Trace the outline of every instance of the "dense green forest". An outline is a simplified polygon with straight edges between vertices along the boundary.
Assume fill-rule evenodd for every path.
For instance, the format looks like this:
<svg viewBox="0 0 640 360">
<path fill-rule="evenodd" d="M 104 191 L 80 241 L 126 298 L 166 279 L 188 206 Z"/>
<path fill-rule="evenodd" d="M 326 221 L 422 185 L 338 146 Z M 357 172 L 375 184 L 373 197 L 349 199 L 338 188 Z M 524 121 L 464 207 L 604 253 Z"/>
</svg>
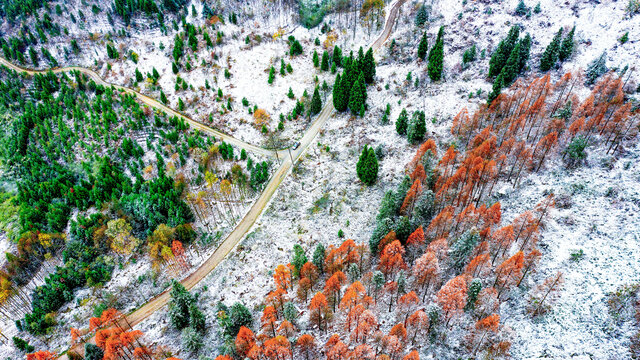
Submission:
<svg viewBox="0 0 640 360">
<path fill-rule="evenodd" d="M 80 73 L 47 74 L 31 77 L 3 68 L 0 72 L 0 162 L 7 189 L 3 191 L 3 227 L 14 226 L 10 239 L 17 243 L 17 254 L 7 253 L 8 263 L 1 276 L 13 292 L 30 281 L 52 256 L 62 254 L 63 265 L 46 272 L 45 284 L 36 288 L 31 295 L 32 302 L 23 321 L 17 321 L 18 328 L 37 334 L 46 333 L 55 323 L 53 313 L 74 297 L 73 292 L 77 287 L 101 285 L 110 279 L 118 255 L 144 252 L 148 242 L 150 255 L 171 248 L 174 239 L 188 245 L 197 236 L 191 224 L 196 218 L 187 201 L 187 188 L 204 187 L 206 177 L 219 179 L 238 193 L 258 188 L 268 177 L 268 162 L 253 164 L 253 160 L 244 154 L 251 176 L 236 162 L 226 171 L 224 163 L 238 161 L 231 146 L 195 131 L 182 120 L 140 105 L 133 96 L 95 83 Z M 16 307 L 29 307 L 29 302 L 25 301 Z M 218 158 L 222 161 L 221 168 L 215 163 Z"/>
</svg>

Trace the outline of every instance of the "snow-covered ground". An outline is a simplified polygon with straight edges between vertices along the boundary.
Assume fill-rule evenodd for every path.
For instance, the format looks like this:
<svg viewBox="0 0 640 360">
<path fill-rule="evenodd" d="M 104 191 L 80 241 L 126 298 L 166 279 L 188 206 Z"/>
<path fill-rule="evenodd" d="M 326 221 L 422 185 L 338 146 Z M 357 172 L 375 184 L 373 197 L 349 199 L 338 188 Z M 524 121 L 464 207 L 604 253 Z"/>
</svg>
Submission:
<svg viewBox="0 0 640 360">
<path fill-rule="evenodd" d="M 202 354 L 215 354 L 220 341 L 215 323 L 215 303 L 242 301 L 257 315 L 258 308 L 273 285 L 271 272 L 276 265 L 290 262 L 292 245 L 301 244 L 309 257 L 317 243 L 339 244 L 338 229 L 359 243 L 368 241 L 383 192 L 396 186 L 415 150 L 395 132 L 394 122 L 402 108 L 426 111 L 428 137 L 434 137 L 441 150 L 453 140 L 448 132 L 451 118 L 465 105 L 471 110 L 484 103 L 491 85 L 485 78 L 490 55 L 512 24 L 520 24 L 533 38 L 529 67 L 537 71 L 540 55 L 560 27 L 576 26 L 576 54 L 551 74 L 555 79 L 567 71 L 583 69 L 606 49 L 609 68 L 634 67 L 640 52 L 640 15 L 630 19 L 625 16 L 626 1 L 540 1 L 541 12 L 528 18 L 513 16 L 518 0 L 495 3 L 432 0 L 433 9 L 427 34 L 431 46 L 440 25 L 445 25 L 444 83 L 432 84 L 427 81 L 426 64 L 417 62 L 415 54 L 421 32 L 413 24 L 417 1 L 408 1 L 403 7 L 391 39 L 396 39 L 397 51 L 392 57 L 384 46 L 378 53 L 377 84 L 369 89 L 369 110 L 364 118 L 351 119 L 345 115 L 334 116 L 274 196 L 261 217 L 236 249 L 197 288 L 210 327 Z M 510 301 L 504 302 L 500 311 L 503 325 L 513 330 L 511 354 L 516 359 L 532 358 L 629 359 L 628 340 L 632 330 L 627 324 L 620 329 L 608 314 L 606 294 L 639 279 L 640 265 L 636 258 L 640 250 L 640 169 L 637 165 L 640 149 L 636 143 L 615 159 L 603 155 L 603 148 L 590 147 L 587 165 L 568 171 L 558 159 L 549 162 L 541 173 L 530 175 L 514 190 L 508 183 L 499 191 L 505 222 L 536 205 L 547 191 L 572 198 L 573 206 L 552 210 L 540 243 L 543 255 L 535 273 Z M 180 96 L 188 105 L 185 112 L 201 122 L 213 112 L 213 125 L 245 141 L 260 144 L 266 140 L 241 102 L 242 97 L 271 114 L 270 131 L 276 128 L 279 113 L 287 114 L 296 103 L 285 96 L 290 86 L 298 99 L 305 89 L 311 94 L 315 76 L 331 85 L 334 77 L 313 68 L 311 53 L 315 48 L 321 56 L 322 47 L 313 45 L 313 38 L 325 39 L 318 28 L 310 30 L 288 24 L 284 38 L 272 40 L 271 35 L 278 29 L 280 14 L 273 14 L 265 23 L 259 18 L 269 12 L 249 4 L 244 7 L 256 16 L 239 25 L 218 25 L 225 34 L 223 45 L 214 49 L 220 58 L 215 67 L 209 50 L 200 49 L 194 70 L 179 75 L 195 88 L 174 94 L 175 79 L 170 60 L 174 31 L 165 36 L 154 30 L 131 31 L 132 38 L 116 39 L 141 56 L 137 65 L 130 61 L 112 62 L 112 70 L 107 70 L 105 43 L 85 41 L 85 55 L 69 63 L 91 66 L 99 59 L 101 73 L 110 81 L 126 85 L 137 66 L 143 74 L 155 68 L 161 73 L 160 83 L 174 108 Z M 148 279 L 136 282 L 150 265 L 144 260 L 116 271 L 106 290 L 118 293 L 120 289 L 136 287 L 125 299 L 132 308 L 163 286 Z M 564 272 L 565 282 L 560 297 L 550 313 L 534 319 L 525 310 L 528 289 L 559 271 Z M 169 346 L 181 359 L 195 356 L 181 352 L 179 333 L 170 328 L 165 311 L 158 311 L 140 324 L 148 343 Z M 373 187 L 363 187 L 354 172 L 358 154 L 365 144 L 384 147 L 379 179 Z M 356 33 L 339 31 L 338 43 L 345 54 L 371 42 L 377 33 L 359 27 Z M 295 58 L 286 57 L 286 37 L 292 33 L 302 42 L 305 54 Z M 233 98 L 233 111 L 223 115 L 214 97 L 218 87 Z M 282 138 L 294 140 L 302 134 L 308 122 L 286 122 Z M 60 314 L 66 323 L 82 324 L 91 309 Z M 476 43 L 479 59 L 463 70 L 462 53 Z M 295 68 L 292 75 L 279 75 L 280 57 Z M 243 42 L 247 34 L 261 34 L 263 41 L 250 47 Z M 390 125 L 379 124 L 385 104 L 391 104 Z M 268 67 L 274 65 L 277 77 L 273 85 L 267 85 Z M 100 21 L 86 25 L 97 32 L 111 27 Z M 335 27 L 346 18 L 333 15 L 325 19 Z M 585 256 L 579 261 L 571 261 L 572 252 L 582 249 Z M 617 40 L 628 30 L 630 40 L 623 45 Z M 228 67 L 233 77 L 224 79 L 223 68 Z M 213 90 L 200 90 L 207 78 Z M 91 292 L 83 289 L 76 297 L 82 299 Z M 62 347 L 67 337 L 58 337 L 57 345 Z M 537 2 L 528 0 L 527 5 L 533 8 Z M 0 352 L 14 351 L 5 345 Z M 159 93 L 141 89 L 157 97 Z M 415 87 L 416 76 L 421 84 Z"/>
<path fill-rule="evenodd" d="M 606 295 L 622 286 L 637 282 L 640 277 L 640 263 L 637 258 L 640 248 L 640 175 L 640 146 L 636 143 L 618 159 L 602 156 L 603 148 L 590 148 L 588 164 L 575 170 L 565 170 L 559 162 L 547 165 L 548 170 L 540 174 L 532 174 L 517 190 L 506 189 L 505 199 L 501 199 L 506 218 L 510 219 L 543 197 L 543 192 L 552 192 L 561 197 L 564 205 L 553 210 L 543 231 L 540 245 L 543 255 L 536 274 L 529 279 L 529 283 L 538 283 L 560 271 L 564 274 L 564 285 L 558 301 L 549 314 L 534 320 L 524 309 L 525 302 L 521 300 L 504 303 L 502 310 L 505 324 L 513 328 L 515 336 L 512 354 L 515 358 L 534 357 L 601 359 L 630 359 L 628 340 L 633 331 L 627 325 L 620 329 L 609 314 Z M 578 261 L 571 260 L 571 254 L 583 250 L 583 258 Z M 526 294 L 521 295 L 517 298 L 526 299 Z"/>
</svg>

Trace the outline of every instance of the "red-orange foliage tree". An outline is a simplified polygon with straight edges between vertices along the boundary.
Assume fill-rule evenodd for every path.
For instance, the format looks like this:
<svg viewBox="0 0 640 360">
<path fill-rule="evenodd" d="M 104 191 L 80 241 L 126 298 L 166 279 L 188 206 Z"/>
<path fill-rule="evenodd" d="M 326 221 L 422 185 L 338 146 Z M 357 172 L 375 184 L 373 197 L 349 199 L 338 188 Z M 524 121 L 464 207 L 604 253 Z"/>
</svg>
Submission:
<svg viewBox="0 0 640 360">
<path fill-rule="evenodd" d="M 447 319 L 447 324 L 454 315 L 462 311 L 467 301 L 467 283 L 464 276 L 457 276 L 446 283 L 438 292 L 436 296 L 438 304 L 440 305 L 444 313 L 444 318 Z"/>
</svg>

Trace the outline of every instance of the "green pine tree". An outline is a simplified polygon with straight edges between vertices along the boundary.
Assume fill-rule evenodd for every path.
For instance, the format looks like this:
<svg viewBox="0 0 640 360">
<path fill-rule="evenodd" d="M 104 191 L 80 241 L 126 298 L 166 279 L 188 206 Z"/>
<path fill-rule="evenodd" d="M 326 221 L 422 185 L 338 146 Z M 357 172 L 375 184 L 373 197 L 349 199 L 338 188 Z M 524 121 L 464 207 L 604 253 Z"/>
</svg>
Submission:
<svg viewBox="0 0 640 360">
<path fill-rule="evenodd" d="M 597 58 L 592 61 L 588 66 L 585 73 L 586 77 L 585 84 L 590 85 L 594 84 L 598 77 L 607 72 L 607 68 L 606 63 L 607 55 L 606 50 Z"/>
<path fill-rule="evenodd" d="M 477 49 L 475 44 L 473 44 L 471 48 L 467 49 L 463 54 L 463 64 L 467 64 L 476 60 L 477 53 Z"/>
<path fill-rule="evenodd" d="M 300 271 L 305 263 L 308 261 L 305 253 L 304 250 L 301 245 L 297 244 L 296 243 L 293 247 L 293 257 L 291 263 L 294 267 L 294 272 L 293 276 L 297 278 L 298 276 L 299 278 Z"/>
<path fill-rule="evenodd" d="M 425 25 L 425 24 L 428 20 L 428 15 L 426 7 L 423 3 L 418 10 L 417 14 L 416 15 L 415 22 L 416 26 L 421 27 Z"/>
<path fill-rule="evenodd" d="M 377 179 L 378 169 L 378 161 L 374 149 L 366 145 L 363 150 L 356 165 L 356 169 L 358 177 L 365 185 L 374 185 Z"/>
<path fill-rule="evenodd" d="M 361 46 L 358 51 L 356 62 L 357 67 L 356 68 L 356 73 L 359 73 L 360 71 L 364 71 L 364 54 L 363 47 Z"/>
<path fill-rule="evenodd" d="M 530 55 L 530 51 L 532 40 L 530 34 L 527 33 L 525 37 L 519 42 L 520 48 L 519 61 L 517 69 L 518 74 L 522 73 L 525 70 L 526 64 L 529 59 Z"/>
<path fill-rule="evenodd" d="M 400 135 L 405 135 L 407 131 L 408 123 L 408 115 L 407 110 L 403 108 L 400 113 L 398 118 L 396 122 L 396 132 Z"/>
<path fill-rule="evenodd" d="M 374 82 L 375 77 L 376 73 L 376 66 L 372 48 L 369 48 L 364 57 L 362 65 L 362 70 L 364 74 L 364 77 L 366 84 L 370 84 Z"/>
<path fill-rule="evenodd" d="M 574 49 L 574 43 L 575 25 L 563 40 L 559 52 L 558 57 L 561 62 L 563 62 L 569 58 L 572 54 Z"/>
<path fill-rule="evenodd" d="M 194 304 L 195 300 L 182 284 L 174 280 L 172 282 L 171 299 L 169 303 L 168 313 L 171 323 L 176 329 L 181 330 L 189 326 L 190 320 L 189 310 L 192 304 Z"/>
<path fill-rule="evenodd" d="M 322 101 L 320 97 L 319 92 L 318 86 L 316 86 L 312 97 L 310 106 L 309 110 L 311 114 L 311 115 L 315 115 L 319 113 L 322 109 Z"/>
<path fill-rule="evenodd" d="M 84 347 L 85 349 L 85 355 L 84 359 L 87 360 L 102 360 L 104 356 L 104 353 L 102 349 L 96 345 L 87 342 Z"/>
<path fill-rule="evenodd" d="M 321 70 L 324 71 L 329 71 L 329 55 L 327 51 L 325 50 L 322 55 L 321 64 Z"/>
<path fill-rule="evenodd" d="M 333 60 L 333 64 L 334 64 L 337 66 L 342 66 L 342 53 L 341 48 L 336 45 L 334 48 L 332 56 Z"/>
<path fill-rule="evenodd" d="M 314 50 L 312 58 L 313 60 L 314 67 L 316 67 L 316 68 L 320 66 L 320 62 L 318 54 L 316 50 Z"/>
<path fill-rule="evenodd" d="M 464 309 L 471 310 L 475 307 L 474 306 L 479 294 L 483 287 L 482 282 L 480 279 L 474 278 L 470 283 L 467 292 L 467 303 Z"/>
<path fill-rule="evenodd" d="M 540 71 L 547 71 L 551 69 L 556 63 L 558 59 L 560 47 L 560 43 L 562 35 L 562 28 L 560 28 L 552 40 L 552 41 L 547 47 L 541 57 L 540 62 Z"/>
<path fill-rule="evenodd" d="M 273 66 L 271 66 L 269 71 L 268 80 L 268 84 L 273 84 L 275 77 L 275 70 Z"/>
<path fill-rule="evenodd" d="M 337 73 L 332 92 L 333 94 L 333 103 L 336 111 L 341 112 L 346 111 L 348 103 L 348 98 L 342 83 L 341 75 Z"/>
<path fill-rule="evenodd" d="M 424 60 L 426 56 L 428 49 L 428 44 L 426 32 L 424 32 L 422 36 L 418 46 L 417 55 L 419 59 Z"/>
<path fill-rule="evenodd" d="M 496 50 L 492 55 L 489 64 L 489 70 L 488 77 L 494 77 L 500 74 L 518 39 L 520 31 L 520 27 L 517 25 L 513 25 L 510 29 L 508 34 L 506 38 L 500 41 Z"/>
<path fill-rule="evenodd" d="M 140 82 L 143 81 L 143 77 L 142 73 L 137 69 L 139 68 L 136 68 L 135 71 L 136 82 Z"/>
<path fill-rule="evenodd" d="M 430 79 L 435 82 L 441 80 L 442 76 L 443 67 L 444 45 L 444 41 L 443 36 L 439 36 L 443 29 L 445 27 L 441 27 L 437 41 L 431 50 L 429 54 L 429 58 L 428 71 Z"/>
<path fill-rule="evenodd" d="M 487 104 L 491 104 L 495 98 L 497 98 L 499 94 L 500 94 L 503 87 L 503 78 L 502 71 L 495 80 L 493 85 L 492 90 L 488 95 Z"/>
<path fill-rule="evenodd" d="M 408 141 L 412 144 L 417 144 L 423 141 L 426 131 L 426 121 L 424 112 L 420 111 L 415 111 L 409 124 L 407 130 L 407 135 Z"/>
<path fill-rule="evenodd" d="M 501 72 L 502 76 L 503 83 L 503 87 L 507 87 L 514 81 L 518 74 L 518 69 L 520 62 L 520 56 L 521 52 L 520 43 L 518 43 L 514 48 L 511 53 L 506 63 Z"/>
<path fill-rule="evenodd" d="M 357 68 L 357 63 L 354 61 L 352 56 L 350 56 L 345 63 L 345 69 L 343 72 L 341 83 L 346 95 L 348 101 L 349 97 L 351 93 L 351 89 L 354 85 L 358 78 L 360 72 Z"/>
<path fill-rule="evenodd" d="M 293 40 L 290 44 L 291 45 L 290 50 L 290 54 L 291 56 L 295 56 L 299 55 L 303 53 L 303 49 L 302 46 L 298 40 L 294 39 Z"/>
<path fill-rule="evenodd" d="M 362 72 L 361 73 L 357 80 L 350 90 L 348 106 L 351 111 L 353 115 L 359 115 L 365 102 L 366 90 L 366 86 L 364 82 L 364 76 Z"/>
<path fill-rule="evenodd" d="M 322 243 L 318 243 L 314 251 L 312 259 L 312 263 L 317 267 L 321 274 L 324 272 L 324 266 L 323 268 L 325 257 L 325 249 Z"/>
</svg>

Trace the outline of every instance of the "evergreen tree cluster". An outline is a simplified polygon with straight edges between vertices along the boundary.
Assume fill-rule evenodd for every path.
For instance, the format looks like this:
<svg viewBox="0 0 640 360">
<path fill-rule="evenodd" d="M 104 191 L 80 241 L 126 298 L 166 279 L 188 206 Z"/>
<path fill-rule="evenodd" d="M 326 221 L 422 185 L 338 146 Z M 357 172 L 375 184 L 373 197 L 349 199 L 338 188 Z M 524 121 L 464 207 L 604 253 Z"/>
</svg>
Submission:
<svg viewBox="0 0 640 360">
<path fill-rule="evenodd" d="M 288 37 L 288 42 L 290 47 L 289 51 L 289 55 L 291 56 L 295 56 L 300 55 L 303 53 L 303 48 L 299 41 L 292 35 Z"/>
<path fill-rule="evenodd" d="M 493 87 L 488 97 L 488 103 L 491 103 L 501 92 L 503 88 L 510 86 L 513 82 L 525 69 L 529 56 L 532 40 L 531 36 L 527 33 L 522 39 L 518 39 L 520 34 L 520 26 L 514 25 L 510 30 L 506 38 L 500 41 L 497 48 L 491 57 L 489 64 L 489 77 L 495 77 Z"/>
<path fill-rule="evenodd" d="M 424 111 L 415 111 L 412 115 L 411 121 L 409 120 L 407 111 L 403 107 L 396 122 L 396 131 L 399 135 L 404 136 L 406 135 L 408 140 L 411 144 L 417 144 L 423 141 L 426 133 L 426 121 Z"/>
<path fill-rule="evenodd" d="M 250 170 L 251 171 L 250 180 L 251 187 L 255 190 L 261 189 L 263 185 L 268 181 L 269 177 L 269 172 L 268 172 L 270 165 L 268 162 L 264 161 L 254 165 Z"/>
<path fill-rule="evenodd" d="M 520 16 L 526 16 L 528 19 L 531 15 L 531 9 L 528 7 L 526 5 L 523 0 L 520 0 L 515 10 L 515 15 Z"/>
<path fill-rule="evenodd" d="M 71 215 L 76 209 L 81 212 L 93 206 L 108 213 L 126 217 L 132 226 L 133 236 L 142 237 L 162 223 L 178 227 L 193 220 L 191 210 L 182 199 L 183 181 L 176 181 L 167 175 L 164 159 L 170 157 L 164 145 L 172 144 L 178 156 L 174 166 L 184 165 L 190 148 L 209 149 L 213 144 L 210 138 L 187 132 L 188 126 L 183 120 L 156 113 L 149 114 L 133 96 L 110 87 L 103 87 L 79 72 L 71 72 L 57 75 L 50 72 L 28 78 L 6 68 L 0 70 L 0 106 L 16 114 L 0 124 L 0 162 L 9 169 L 16 184 L 17 229 L 12 236 L 18 243 L 18 251 L 7 255 L 6 273 L 13 284 L 22 285 L 29 282 L 40 269 L 46 256 L 62 253 L 64 264 L 49 275 L 43 285 L 36 288 L 32 294 L 31 310 L 20 323 L 21 328 L 34 334 L 44 334 L 55 322 L 54 313 L 74 298 L 74 292 L 81 287 L 101 285 L 110 279 L 113 266 L 105 255 L 111 251 L 110 240 L 103 234 L 108 218 L 99 213 L 85 219 L 81 214 L 72 224 L 68 242 L 59 234 L 66 229 Z M 133 133 L 145 129 L 150 135 L 146 143 L 146 151 L 157 150 L 155 163 L 142 158 L 145 152 L 139 141 L 135 141 Z M 158 174 L 145 181 L 142 176 L 142 169 L 157 167 Z"/>
<path fill-rule="evenodd" d="M 542 55 L 540 61 L 540 71 L 547 71 L 554 67 L 558 61 L 562 62 L 568 59 L 572 55 L 574 47 L 574 43 L 575 25 L 562 40 L 563 29 L 560 28 Z"/>
<path fill-rule="evenodd" d="M 404 244 L 410 234 L 414 232 L 419 226 L 427 227 L 434 215 L 434 194 L 432 190 L 437 176 L 436 168 L 437 162 L 431 151 L 427 151 L 421 160 L 427 176 L 424 190 L 416 200 L 415 204 L 410 214 L 400 214 L 400 210 L 412 183 L 409 176 L 405 176 L 398 185 L 395 191 L 391 190 L 387 191 L 382 199 L 376 219 L 376 226 L 369 240 L 369 247 L 372 254 L 376 255 L 380 251 L 379 246 L 381 239 L 392 231 L 396 232 L 396 237 Z"/>
<path fill-rule="evenodd" d="M 181 330 L 187 327 L 192 327 L 202 333 L 205 329 L 205 315 L 197 308 L 197 301 L 196 297 L 189 293 L 183 285 L 175 280 L 172 280 L 172 288 L 170 293 L 171 299 L 168 305 L 168 313 L 171 324 L 178 330 Z"/>
<path fill-rule="evenodd" d="M 168 313 L 171 324 L 178 330 L 182 330 L 182 337 L 183 347 L 190 352 L 195 353 L 203 346 L 203 336 L 206 329 L 206 318 L 197 305 L 197 298 L 188 292 L 184 286 L 175 280 L 172 280 L 172 288 L 170 293 L 171 297 L 168 307 Z"/>
<path fill-rule="evenodd" d="M 367 145 L 365 145 L 360 156 L 358 161 L 356 165 L 357 174 L 359 179 L 365 184 L 370 186 L 374 184 L 377 179 L 379 166 L 377 157 L 373 148 Z"/>
<path fill-rule="evenodd" d="M 55 272 L 47 276 L 45 284 L 35 288 L 32 294 L 32 312 L 25 315 L 24 322 L 21 326 L 30 333 L 37 335 L 46 333 L 47 329 L 55 324 L 55 320 L 49 314 L 58 310 L 66 303 L 73 299 L 75 289 L 88 285 L 97 285 L 110 280 L 114 265 L 108 265 L 103 255 L 105 249 L 94 242 L 94 232 L 106 223 L 106 217 L 99 213 L 86 218 L 79 217 L 77 222 L 73 222 L 71 228 L 71 240 L 63 254 L 64 267 L 57 267 Z"/>
<path fill-rule="evenodd" d="M 125 23 L 125 25 L 129 25 L 131 21 L 131 18 L 135 16 L 139 12 L 143 12 L 147 16 L 149 16 L 159 12 L 158 6 L 156 4 L 153 0 L 114 0 L 113 5 L 114 10 L 117 15 L 120 16 Z"/>
<path fill-rule="evenodd" d="M 106 47 L 107 51 L 107 56 L 111 59 L 118 59 L 119 57 L 119 53 L 118 51 L 112 43 L 107 43 Z"/>
<path fill-rule="evenodd" d="M 216 311 L 218 323 L 221 330 L 221 336 L 224 342 L 223 349 L 224 349 L 223 353 L 234 353 L 235 349 L 234 341 L 241 327 L 251 328 L 253 321 L 251 313 L 245 305 L 239 302 L 234 303 L 230 308 L 220 301 L 216 307 Z"/>
<path fill-rule="evenodd" d="M 338 74 L 334 83 L 333 90 L 333 104 L 337 111 L 342 112 L 348 109 L 355 115 L 363 116 L 366 106 L 367 95 L 366 90 L 366 85 L 374 82 L 376 70 L 376 65 L 373 56 L 373 52 L 371 48 L 364 54 L 362 46 L 358 52 L 358 56 L 354 59 L 352 52 L 349 57 L 344 57 L 339 61 L 344 67 L 342 74 Z"/>
</svg>

